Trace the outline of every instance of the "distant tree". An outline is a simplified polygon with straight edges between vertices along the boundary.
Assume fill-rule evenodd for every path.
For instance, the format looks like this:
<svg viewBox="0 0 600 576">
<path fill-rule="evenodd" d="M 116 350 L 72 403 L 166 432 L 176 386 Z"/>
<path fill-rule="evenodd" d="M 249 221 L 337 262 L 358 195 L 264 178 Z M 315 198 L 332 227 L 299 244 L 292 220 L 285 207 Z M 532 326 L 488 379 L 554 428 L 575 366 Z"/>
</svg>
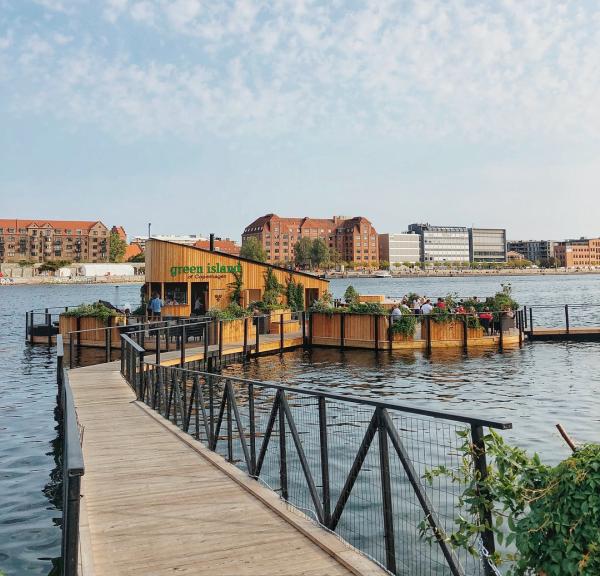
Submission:
<svg viewBox="0 0 600 576">
<path fill-rule="evenodd" d="M 145 254 L 146 253 L 142 252 L 133 256 L 128 259 L 128 262 L 135 263 L 141 263 L 145 262 Z"/>
<path fill-rule="evenodd" d="M 359 299 L 359 294 L 356 290 L 352 285 L 349 285 L 346 289 L 344 295 L 344 301 L 348 304 L 350 304 L 357 303 Z"/>
<path fill-rule="evenodd" d="M 311 259 L 314 266 L 320 267 L 329 260 L 329 249 L 327 245 L 323 239 L 317 238 L 312 242 L 311 253 Z"/>
<path fill-rule="evenodd" d="M 127 245 L 126 241 L 121 238 L 116 232 L 110 232 L 110 243 L 109 262 L 121 262 L 124 256 L 126 249 Z"/>
<path fill-rule="evenodd" d="M 294 248 L 295 263 L 297 266 L 305 268 L 311 266 L 312 248 L 313 243 L 309 237 L 303 237 L 295 243 Z"/>
<path fill-rule="evenodd" d="M 390 264 L 388 261 L 384 260 L 380 260 L 379 263 L 379 269 L 384 270 L 389 270 L 390 266 Z"/>
<path fill-rule="evenodd" d="M 240 250 L 240 257 L 260 262 L 264 262 L 267 260 L 267 256 L 262 244 L 258 239 L 254 237 L 249 238 L 245 239 Z"/>
</svg>

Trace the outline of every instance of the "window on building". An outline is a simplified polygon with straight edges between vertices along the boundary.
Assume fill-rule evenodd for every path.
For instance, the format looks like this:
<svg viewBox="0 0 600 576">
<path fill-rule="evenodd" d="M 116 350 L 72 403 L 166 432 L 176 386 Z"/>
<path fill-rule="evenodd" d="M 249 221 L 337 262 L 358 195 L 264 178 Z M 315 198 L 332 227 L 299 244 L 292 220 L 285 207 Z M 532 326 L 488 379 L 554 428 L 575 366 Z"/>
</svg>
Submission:
<svg viewBox="0 0 600 576">
<path fill-rule="evenodd" d="M 165 304 L 168 305 L 187 304 L 187 283 L 183 282 L 174 282 L 170 283 L 165 283 L 164 288 L 165 292 L 164 297 Z"/>
</svg>

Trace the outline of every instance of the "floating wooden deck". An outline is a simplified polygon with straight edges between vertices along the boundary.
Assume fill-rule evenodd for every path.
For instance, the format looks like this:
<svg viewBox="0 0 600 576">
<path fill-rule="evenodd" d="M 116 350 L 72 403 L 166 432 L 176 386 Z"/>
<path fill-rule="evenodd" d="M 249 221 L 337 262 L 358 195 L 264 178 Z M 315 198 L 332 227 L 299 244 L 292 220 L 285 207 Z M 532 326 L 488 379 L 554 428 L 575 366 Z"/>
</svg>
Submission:
<svg viewBox="0 0 600 576">
<path fill-rule="evenodd" d="M 362 575 L 382 576 L 387 573 L 335 536 L 323 530 L 283 503 L 278 496 L 175 427 L 142 403 L 137 402 L 133 392 L 121 376 L 118 362 L 71 370 L 69 374 L 80 425 L 84 428 L 83 447 L 86 470 L 83 487 L 80 564 L 82 576 L 145 576 L 169 574 L 224 575 Z"/>
<path fill-rule="evenodd" d="M 551 340 L 555 341 L 560 340 L 585 341 L 600 341 L 600 327 L 583 327 L 557 328 L 535 327 L 532 329 L 527 329 L 526 334 L 529 340 Z"/>
</svg>

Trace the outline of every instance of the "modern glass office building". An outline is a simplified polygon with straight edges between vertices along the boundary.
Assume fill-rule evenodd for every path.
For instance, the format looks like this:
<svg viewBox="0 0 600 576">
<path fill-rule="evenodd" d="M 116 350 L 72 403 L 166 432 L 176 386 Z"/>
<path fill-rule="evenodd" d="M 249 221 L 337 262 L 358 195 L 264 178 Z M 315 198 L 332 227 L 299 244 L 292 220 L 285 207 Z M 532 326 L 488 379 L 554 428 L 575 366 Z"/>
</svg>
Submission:
<svg viewBox="0 0 600 576">
<path fill-rule="evenodd" d="M 470 228 L 469 234 L 470 262 L 486 262 L 491 263 L 496 262 L 501 263 L 507 261 L 507 254 L 506 233 L 506 229 Z"/>
<path fill-rule="evenodd" d="M 470 258 L 469 239 L 469 232 L 466 227 L 452 226 L 433 226 L 429 224 L 417 224 L 415 223 L 408 226 L 408 231 L 420 235 L 421 245 L 421 261 L 425 263 L 446 262 L 469 262 Z"/>
</svg>

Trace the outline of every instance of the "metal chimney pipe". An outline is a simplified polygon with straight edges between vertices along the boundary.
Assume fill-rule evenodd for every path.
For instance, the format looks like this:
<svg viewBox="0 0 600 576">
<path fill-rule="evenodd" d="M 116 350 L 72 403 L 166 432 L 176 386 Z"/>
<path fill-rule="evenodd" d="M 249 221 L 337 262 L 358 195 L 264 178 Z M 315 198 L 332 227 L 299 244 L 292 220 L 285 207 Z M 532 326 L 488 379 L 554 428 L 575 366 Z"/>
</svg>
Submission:
<svg viewBox="0 0 600 576">
<path fill-rule="evenodd" d="M 211 233 L 209 237 L 210 238 L 209 243 L 209 248 L 211 252 L 214 252 L 215 248 L 215 237 L 214 233 Z"/>
</svg>

